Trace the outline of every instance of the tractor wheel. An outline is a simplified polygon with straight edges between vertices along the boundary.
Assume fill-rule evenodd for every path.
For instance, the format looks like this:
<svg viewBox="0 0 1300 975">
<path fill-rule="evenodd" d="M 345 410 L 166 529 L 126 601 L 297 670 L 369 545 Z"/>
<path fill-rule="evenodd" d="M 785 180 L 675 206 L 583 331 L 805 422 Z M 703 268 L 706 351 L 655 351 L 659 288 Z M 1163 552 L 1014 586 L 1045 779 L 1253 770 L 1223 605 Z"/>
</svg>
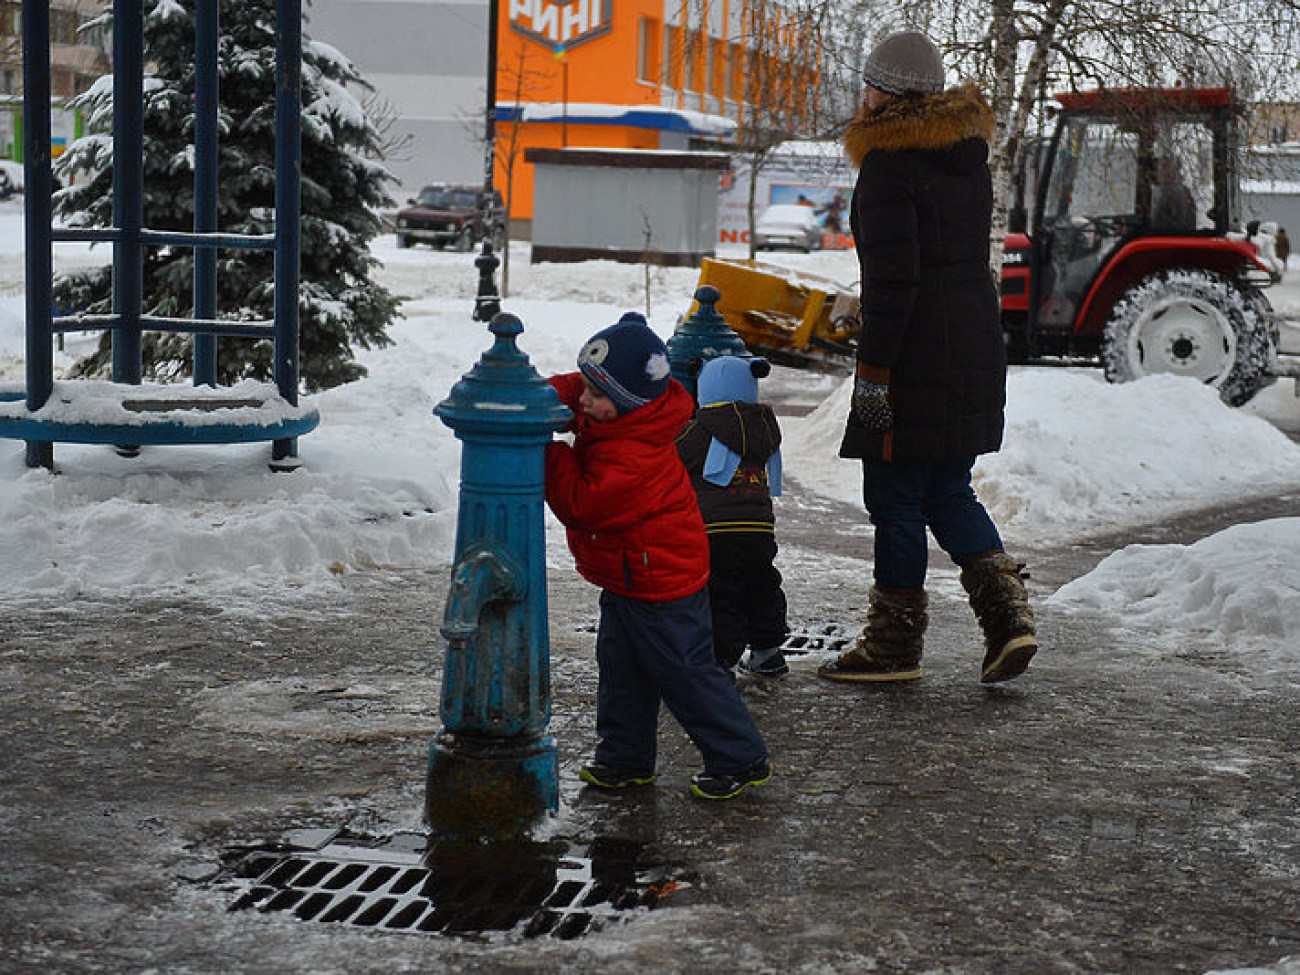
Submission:
<svg viewBox="0 0 1300 975">
<path fill-rule="evenodd" d="M 1138 281 L 1114 306 L 1105 327 L 1102 343 L 1102 357 L 1106 378 L 1112 382 L 1129 381 L 1153 374 L 1166 373 L 1194 377 L 1217 388 L 1224 402 L 1235 407 L 1246 402 L 1270 381 L 1267 372 L 1271 349 L 1271 324 L 1266 303 L 1221 274 L 1199 269 L 1175 269 L 1158 272 Z"/>
</svg>

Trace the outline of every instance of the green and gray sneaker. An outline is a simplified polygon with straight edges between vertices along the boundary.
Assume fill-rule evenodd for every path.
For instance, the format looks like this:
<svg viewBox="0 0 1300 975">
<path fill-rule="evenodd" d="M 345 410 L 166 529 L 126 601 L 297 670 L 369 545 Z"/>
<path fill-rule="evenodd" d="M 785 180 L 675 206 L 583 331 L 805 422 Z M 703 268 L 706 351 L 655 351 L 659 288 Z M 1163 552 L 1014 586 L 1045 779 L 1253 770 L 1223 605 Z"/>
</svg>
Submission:
<svg viewBox="0 0 1300 975">
<path fill-rule="evenodd" d="M 725 800 L 734 798 L 748 787 L 766 784 L 770 780 L 772 772 L 770 765 L 765 761 L 753 765 L 737 773 L 721 774 L 712 774 L 704 773 L 693 776 L 690 783 L 690 793 L 699 798 L 713 800 Z"/>
<path fill-rule="evenodd" d="M 656 777 L 655 772 L 634 772 L 609 766 L 599 763 L 593 763 L 582 768 L 579 772 L 579 778 L 589 785 L 603 789 L 619 789 L 652 784 Z"/>
</svg>

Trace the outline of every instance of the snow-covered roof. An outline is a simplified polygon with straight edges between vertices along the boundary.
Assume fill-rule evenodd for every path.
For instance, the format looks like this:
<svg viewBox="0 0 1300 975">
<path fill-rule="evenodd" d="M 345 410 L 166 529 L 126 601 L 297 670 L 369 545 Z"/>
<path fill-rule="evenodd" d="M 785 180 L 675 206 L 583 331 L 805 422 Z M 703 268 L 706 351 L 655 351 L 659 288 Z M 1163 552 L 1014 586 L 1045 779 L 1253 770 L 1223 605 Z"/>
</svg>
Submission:
<svg viewBox="0 0 1300 975">
<path fill-rule="evenodd" d="M 823 158 L 838 158 L 842 156 L 844 151 L 841 143 L 834 141 L 791 140 L 778 145 L 775 150 L 775 154 Z"/>
<path fill-rule="evenodd" d="M 571 124 L 620 125 L 699 135 L 730 136 L 737 130 L 737 123 L 723 116 L 687 110 L 648 105 L 628 105 L 595 103 L 497 102 L 496 119 L 503 122 L 563 122 Z"/>
<path fill-rule="evenodd" d="M 1242 180 L 1241 189 L 1243 193 L 1262 195 L 1300 195 L 1300 180 Z"/>
</svg>

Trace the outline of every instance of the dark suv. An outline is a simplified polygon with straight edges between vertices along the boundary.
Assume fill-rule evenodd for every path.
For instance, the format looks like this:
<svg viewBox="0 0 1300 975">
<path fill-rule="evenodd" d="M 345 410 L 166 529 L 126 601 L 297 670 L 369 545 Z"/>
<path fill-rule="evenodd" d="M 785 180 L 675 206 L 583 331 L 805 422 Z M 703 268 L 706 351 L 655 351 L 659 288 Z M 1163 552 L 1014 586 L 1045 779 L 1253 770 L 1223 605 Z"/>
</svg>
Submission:
<svg viewBox="0 0 1300 975">
<path fill-rule="evenodd" d="M 450 246 L 459 251 L 470 251 L 480 243 L 486 234 L 484 215 L 480 205 L 483 192 L 480 186 L 438 184 L 424 187 L 416 199 L 408 200 L 409 206 L 396 214 L 396 239 L 398 248 L 406 248 L 415 243 L 426 243 L 439 248 Z M 489 221 L 494 226 L 493 247 L 499 251 L 504 244 L 504 232 L 501 226 L 502 206 L 500 193 L 493 191 L 493 206 Z"/>
</svg>

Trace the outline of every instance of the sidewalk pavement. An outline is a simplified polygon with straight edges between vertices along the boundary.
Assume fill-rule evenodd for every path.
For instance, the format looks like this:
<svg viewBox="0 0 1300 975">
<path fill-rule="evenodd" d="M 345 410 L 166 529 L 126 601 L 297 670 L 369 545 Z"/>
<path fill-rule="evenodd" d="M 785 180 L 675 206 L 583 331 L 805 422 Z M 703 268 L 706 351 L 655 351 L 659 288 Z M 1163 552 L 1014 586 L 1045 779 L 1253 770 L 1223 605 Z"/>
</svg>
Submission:
<svg viewBox="0 0 1300 975">
<path fill-rule="evenodd" d="M 573 939 L 511 931 L 459 937 L 294 920 L 288 912 L 229 911 L 249 883 L 228 872 L 237 851 L 279 839 L 286 831 L 346 826 L 351 836 L 419 843 L 427 746 L 438 727 L 440 623 L 447 574 L 377 570 L 345 578 L 345 594 L 327 606 L 268 596 L 265 619 L 232 618 L 196 600 L 162 598 L 9 606 L 0 640 L 0 863 L 0 972 L 15 973 L 715 972 L 1166 973 L 1271 965 L 1300 951 L 1299 687 L 1256 679 L 1245 662 L 1197 645 L 1160 657 L 1109 632 L 1106 621 L 1039 611 L 1043 649 L 1024 678 L 988 688 L 977 684 L 982 648 L 953 569 L 937 554 L 932 575 L 932 625 L 922 682 L 898 687 L 844 687 L 815 678 L 825 652 L 793 656 L 787 678 L 741 685 L 771 748 L 776 775 L 730 804 L 694 801 L 685 789 L 699 758 L 671 719 L 661 726 L 661 773 L 656 787 L 610 796 L 580 788 L 575 771 L 593 748 L 595 591 L 574 576 L 559 539 L 552 539 L 550 592 L 554 734 L 561 758 L 562 810 L 539 831 L 553 848 L 619 849 L 662 874 L 658 909 L 617 912 Z M 797 484 L 781 505 L 779 529 L 793 621 L 805 630 L 862 625 L 871 533 L 860 510 L 820 500 L 800 500 Z M 1106 544 L 1026 551 L 1036 603 L 1105 554 Z M 1193 527 L 1153 527 L 1166 541 Z"/>
</svg>

